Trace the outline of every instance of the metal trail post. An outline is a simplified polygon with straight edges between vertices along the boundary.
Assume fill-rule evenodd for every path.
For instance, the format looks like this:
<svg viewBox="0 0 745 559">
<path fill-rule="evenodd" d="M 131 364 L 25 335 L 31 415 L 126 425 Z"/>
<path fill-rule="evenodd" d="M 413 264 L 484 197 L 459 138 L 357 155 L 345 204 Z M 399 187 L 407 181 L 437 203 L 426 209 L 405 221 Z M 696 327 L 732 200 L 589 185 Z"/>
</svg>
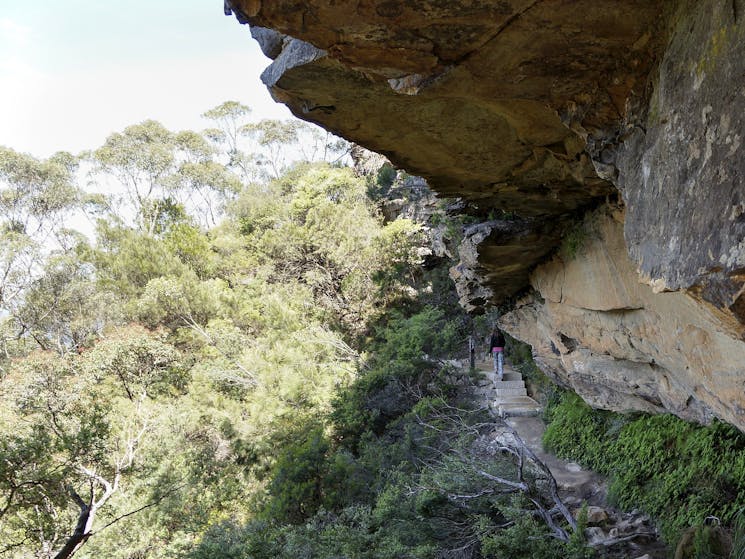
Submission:
<svg viewBox="0 0 745 559">
<path fill-rule="evenodd" d="M 470 335 L 468 339 L 469 346 L 470 368 L 472 371 L 475 370 L 476 365 L 475 360 L 475 345 L 476 347 L 475 341 L 473 335 Z"/>
</svg>

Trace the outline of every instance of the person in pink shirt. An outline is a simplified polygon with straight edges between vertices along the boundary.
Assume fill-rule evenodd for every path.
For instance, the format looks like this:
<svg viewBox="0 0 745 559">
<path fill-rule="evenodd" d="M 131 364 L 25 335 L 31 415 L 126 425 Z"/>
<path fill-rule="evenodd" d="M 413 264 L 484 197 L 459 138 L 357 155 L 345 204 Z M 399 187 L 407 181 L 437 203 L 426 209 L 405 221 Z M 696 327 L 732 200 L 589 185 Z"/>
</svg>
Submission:
<svg viewBox="0 0 745 559">
<path fill-rule="evenodd" d="M 505 343 L 505 339 L 503 334 L 497 326 L 495 326 L 491 334 L 489 344 L 490 352 L 494 362 L 494 372 L 497 373 L 497 380 L 502 380 L 503 376 L 504 349 Z"/>
</svg>

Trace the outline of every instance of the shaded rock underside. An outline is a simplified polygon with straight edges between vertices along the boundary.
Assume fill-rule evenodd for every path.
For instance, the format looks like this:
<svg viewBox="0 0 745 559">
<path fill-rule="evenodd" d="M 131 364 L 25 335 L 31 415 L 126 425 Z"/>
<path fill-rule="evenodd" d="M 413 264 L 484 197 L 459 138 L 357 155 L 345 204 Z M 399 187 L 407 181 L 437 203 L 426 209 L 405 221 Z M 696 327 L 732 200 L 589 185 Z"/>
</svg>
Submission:
<svg viewBox="0 0 745 559">
<path fill-rule="evenodd" d="M 659 33 L 664 2 L 636 1 L 538 1 L 534 0 L 446 2 L 429 0 L 351 2 L 234 0 L 232 6 L 252 24 L 252 32 L 275 62 L 261 75 L 275 99 L 286 104 L 296 116 L 315 123 L 388 157 L 397 165 L 424 177 L 440 195 L 463 198 L 484 215 L 493 207 L 530 219 L 530 233 L 521 226 L 509 240 L 504 231 L 491 239 L 513 247 L 521 245 L 509 273 L 503 272 L 504 257 L 495 265 L 490 248 L 479 259 L 481 283 L 492 300 L 510 295 L 526 285 L 529 271 L 561 240 L 562 226 L 577 212 L 616 191 L 611 183 L 598 175 L 585 145 L 590 135 L 599 154 L 606 139 L 616 138 L 630 95 L 641 94 L 664 33 Z M 480 307 L 484 289 L 479 288 L 472 299 L 463 298 L 467 306 Z"/>
</svg>

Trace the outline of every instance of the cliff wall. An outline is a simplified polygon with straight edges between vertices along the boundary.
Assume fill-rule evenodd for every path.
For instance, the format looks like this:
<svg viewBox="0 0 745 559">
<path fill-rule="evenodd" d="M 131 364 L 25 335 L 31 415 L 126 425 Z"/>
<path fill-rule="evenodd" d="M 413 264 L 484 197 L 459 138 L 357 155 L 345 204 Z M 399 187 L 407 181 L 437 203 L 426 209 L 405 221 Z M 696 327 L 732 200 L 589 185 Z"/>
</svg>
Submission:
<svg viewBox="0 0 745 559">
<path fill-rule="evenodd" d="M 742 0 L 616 1 L 606 0 L 402 1 L 334 2 L 330 0 L 229 0 L 227 4 L 275 61 L 261 76 L 274 96 L 296 114 L 390 158 L 396 164 L 424 177 L 439 194 L 463 199 L 466 211 L 485 219 L 467 230 L 460 263 L 453 271 L 464 306 L 475 311 L 530 289 L 534 290 L 502 322 L 510 333 L 531 343 L 540 366 L 559 381 L 572 386 L 596 407 L 666 411 L 703 422 L 717 416 L 744 429 L 745 324 L 745 147 L 745 4 Z M 586 213 L 603 205 L 584 226 L 590 233 L 571 259 L 557 249 Z"/>
<path fill-rule="evenodd" d="M 741 341 L 739 328 L 733 328 L 719 310 L 684 291 L 658 293 L 640 281 L 634 263 L 629 258 L 623 236 L 624 212 L 603 208 L 588 220 L 582 243 L 573 256 L 556 255 L 550 262 L 538 267 L 530 277 L 535 291 L 518 302 L 515 309 L 502 317 L 502 323 L 514 336 L 531 343 L 536 363 L 559 383 L 572 388 L 593 406 L 617 411 L 640 410 L 650 412 L 670 411 L 683 418 L 705 423 L 716 417 L 741 426 L 745 403 L 743 364 L 745 360 L 745 345 Z"/>
</svg>

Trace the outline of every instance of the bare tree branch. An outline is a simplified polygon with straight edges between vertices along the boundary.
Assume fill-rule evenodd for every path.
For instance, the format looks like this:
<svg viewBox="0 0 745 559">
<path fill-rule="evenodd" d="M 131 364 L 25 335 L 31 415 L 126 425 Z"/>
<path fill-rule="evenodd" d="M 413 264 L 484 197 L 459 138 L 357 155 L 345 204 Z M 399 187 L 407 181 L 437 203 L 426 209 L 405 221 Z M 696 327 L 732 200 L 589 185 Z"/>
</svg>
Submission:
<svg viewBox="0 0 745 559">
<path fill-rule="evenodd" d="M 159 496 L 157 499 L 143 506 L 117 517 L 96 531 L 95 533 L 98 534 L 107 528 L 119 521 L 132 515 L 157 505 L 166 498 L 184 487 L 187 484 L 183 483 L 173 487 L 168 491 Z"/>
<path fill-rule="evenodd" d="M 537 457 L 519 436 L 516 431 L 504 422 L 471 421 L 488 410 L 464 410 L 442 402 L 428 416 L 426 420 L 417 415 L 418 423 L 448 443 L 441 449 L 431 445 L 425 447 L 434 455 L 423 466 L 433 471 L 444 471 L 451 461 L 455 459 L 460 471 L 482 479 L 486 485 L 467 492 L 448 491 L 436 481 L 437 488 L 452 502 L 474 502 L 481 498 L 520 493 L 526 496 L 533 508 L 533 513 L 541 519 L 554 537 L 562 541 L 569 541 L 568 531 L 554 519 L 557 514 L 572 532 L 578 530 L 577 523 L 559 496 L 557 483 L 550 471 Z M 494 471 L 495 458 L 502 461 L 509 460 L 513 468 L 508 476 Z M 464 442 L 465 447 L 454 446 L 450 443 L 455 437 Z M 532 476 L 528 479 L 526 469 L 529 464 Z M 546 499 L 551 503 L 550 507 L 543 504 Z M 537 473 L 537 479 L 532 478 Z"/>
</svg>

